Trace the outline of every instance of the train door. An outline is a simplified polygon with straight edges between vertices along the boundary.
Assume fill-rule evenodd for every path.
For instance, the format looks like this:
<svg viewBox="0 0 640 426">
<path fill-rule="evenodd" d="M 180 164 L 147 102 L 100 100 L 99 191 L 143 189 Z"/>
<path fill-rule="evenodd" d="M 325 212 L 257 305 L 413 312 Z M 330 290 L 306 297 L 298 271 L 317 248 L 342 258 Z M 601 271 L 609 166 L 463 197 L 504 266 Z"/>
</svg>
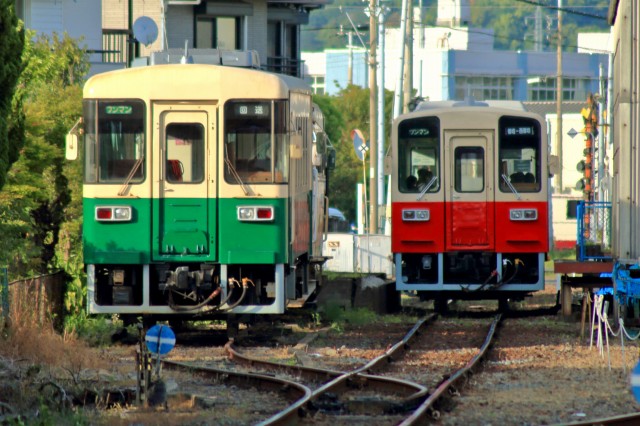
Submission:
<svg viewBox="0 0 640 426">
<path fill-rule="evenodd" d="M 210 170 L 210 164 L 217 164 L 215 158 L 215 128 L 216 110 L 214 105 L 169 104 L 156 102 L 153 106 L 153 146 L 158 154 L 154 161 L 153 181 L 154 191 L 153 235 L 157 236 L 154 242 L 153 260 L 189 260 L 194 261 L 215 259 L 215 244 L 212 244 L 217 221 L 215 204 L 216 194 L 215 185 L 209 185 L 210 176 L 215 175 L 215 170 Z"/>
<path fill-rule="evenodd" d="M 492 164 L 493 154 L 493 132 L 487 131 L 445 131 L 444 135 L 450 167 L 445 171 L 448 184 L 447 199 L 446 249 L 452 251 L 475 250 L 479 249 L 490 250 L 494 248 L 494 217 L 493 168 Z"/>
</svg>

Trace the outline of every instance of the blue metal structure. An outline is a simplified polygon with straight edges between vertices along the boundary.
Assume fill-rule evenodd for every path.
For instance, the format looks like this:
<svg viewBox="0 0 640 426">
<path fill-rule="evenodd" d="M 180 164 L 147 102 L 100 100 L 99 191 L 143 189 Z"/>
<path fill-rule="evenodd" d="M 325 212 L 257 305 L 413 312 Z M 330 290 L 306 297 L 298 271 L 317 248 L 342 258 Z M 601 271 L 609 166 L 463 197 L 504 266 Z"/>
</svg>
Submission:
<svg viewBox="0 0 640 426">
<path fill-rule="evenodd" d="M 577 251 L 576 253 L 578 261 L 603 261 L 612 259 L 611 250 L 611 202 L 593 201 L 579 201 L 577 208 Z"/>
</svg>

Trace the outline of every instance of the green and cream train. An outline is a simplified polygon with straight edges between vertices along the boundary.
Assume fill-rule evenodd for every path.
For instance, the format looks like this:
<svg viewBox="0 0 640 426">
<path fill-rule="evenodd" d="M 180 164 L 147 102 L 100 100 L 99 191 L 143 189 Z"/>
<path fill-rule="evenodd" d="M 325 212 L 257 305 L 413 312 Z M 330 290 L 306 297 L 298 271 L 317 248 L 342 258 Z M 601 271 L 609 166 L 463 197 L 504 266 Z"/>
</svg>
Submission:
<svg viewBox="0 0 640 426">
<path fill-rule="evenodd" d="M 89 313 L 112 313 L 149 319 L 169 319 L 236 314 L 279 314 L 314 293 L 324 260 L 321 252 L 327 212 L 326 183 L 334 152 L 323 130 L 323 116 L 312 100 L 308 85 L 296 78 L 245 68 L 197 64 L 166 64 L 125 69 L 92 76 L 84 87 L 82 121 L 67 136 L 67 158 L 82 157 L 84 162 L 83 213 L 84 261 L 86 265 Z"/>
</svg>

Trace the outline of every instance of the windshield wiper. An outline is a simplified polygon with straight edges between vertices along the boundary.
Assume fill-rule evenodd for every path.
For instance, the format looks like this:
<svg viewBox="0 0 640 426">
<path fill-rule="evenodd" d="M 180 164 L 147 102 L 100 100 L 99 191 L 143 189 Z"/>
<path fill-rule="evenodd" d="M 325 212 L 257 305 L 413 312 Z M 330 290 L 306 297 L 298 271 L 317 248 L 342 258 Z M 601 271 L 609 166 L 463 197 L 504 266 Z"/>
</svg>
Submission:
<svg viewBox="0 0 640 426">
<path fill-rule="evenodd" d="M 501 176 L 507 185 L 510 189 L 516 196 L 519 201 L 521 198 L 521 197 L 515 188 L 509 180 L 506 175 L 507 174 L 502 174 Z"/>
<path fill-rule="evenodd" d="M 231 174 L 235 179 L 241 187 L 245 195 L 249 195 L 249 191 L 239 175 L 236 170 L 232 163 L 229 159 L 226 144 L 225 145 L 225 158 L 224 158 L 226 166 L 228 167 Z"/>
<path fill-rule="evenodd" d="M 123 185 L 117 195 L 120 196 L 126 195 L 125 194 L 129 186 L 131 181 L 138 170 L 142 164 L 144 160 L 144 156 L 141 156 L 134 164 L 127 177 Z"/>
<path fill-rule="evenodd" d="M 421 199 L 426 193 L 433 185 L 438 178 L 437 176 L 434 176 L 426 185 L 422 190 L 418 196 L 416 200 L 418 201 L 422 200 Z"/>
</svg>

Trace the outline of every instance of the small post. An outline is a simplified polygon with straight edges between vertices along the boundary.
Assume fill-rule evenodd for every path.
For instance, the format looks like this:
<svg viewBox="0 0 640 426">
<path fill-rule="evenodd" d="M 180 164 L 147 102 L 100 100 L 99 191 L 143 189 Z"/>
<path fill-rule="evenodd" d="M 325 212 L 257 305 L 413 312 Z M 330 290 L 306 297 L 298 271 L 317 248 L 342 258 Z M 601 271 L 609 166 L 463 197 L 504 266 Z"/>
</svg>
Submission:
<svg viewBox="0 0 640 426">
<path fill-rule="evenodd" d="M 10 329 L 10 311 L 9 313 L 10 306 L 9 299 L 8 280 L 7 267 L 1 269 L 2 277 L 0 298 L 2 301 L 2 305 L 3 327 L 5 329 Z"/>
</svg>

